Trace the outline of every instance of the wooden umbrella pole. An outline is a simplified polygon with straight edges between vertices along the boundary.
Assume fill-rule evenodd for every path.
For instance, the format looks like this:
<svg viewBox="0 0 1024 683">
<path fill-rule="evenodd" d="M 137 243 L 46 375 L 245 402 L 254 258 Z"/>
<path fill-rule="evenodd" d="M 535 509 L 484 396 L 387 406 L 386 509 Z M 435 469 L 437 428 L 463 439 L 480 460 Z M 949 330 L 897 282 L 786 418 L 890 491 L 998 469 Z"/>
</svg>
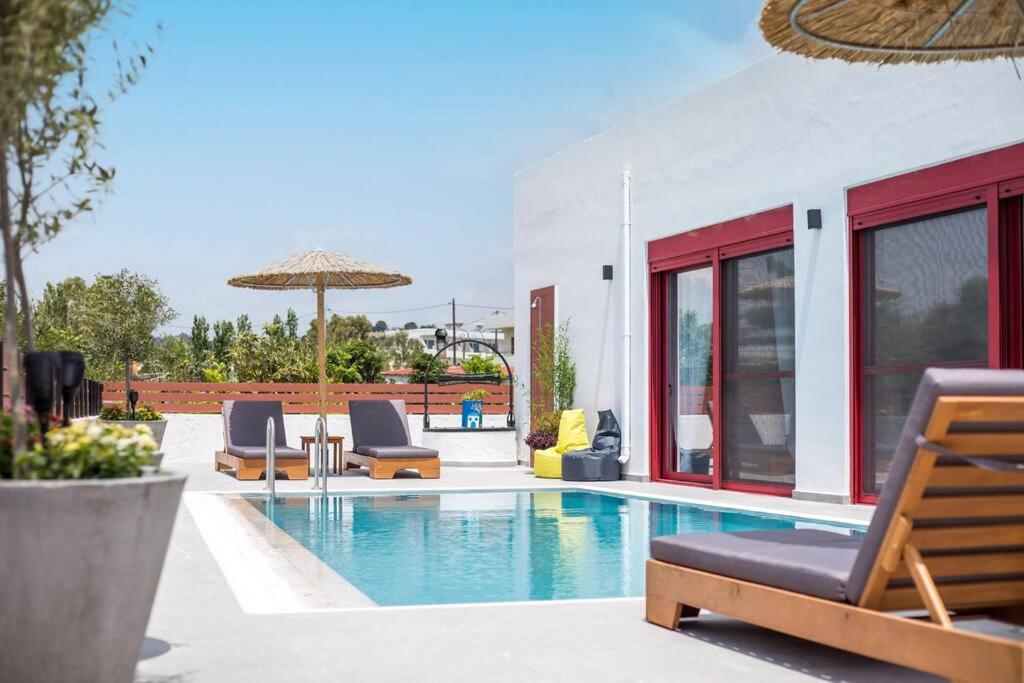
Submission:
<svg viewBox="0 0 1024 683">
<path fill-rule="evenodd" d="M 317 338 L 320 415 L 326 423 L 326 348 L 325 300 L 325 290 L 323 277 L 319 276 L 317 284 L 317 315 L 318 323 Z"/>
</svg>

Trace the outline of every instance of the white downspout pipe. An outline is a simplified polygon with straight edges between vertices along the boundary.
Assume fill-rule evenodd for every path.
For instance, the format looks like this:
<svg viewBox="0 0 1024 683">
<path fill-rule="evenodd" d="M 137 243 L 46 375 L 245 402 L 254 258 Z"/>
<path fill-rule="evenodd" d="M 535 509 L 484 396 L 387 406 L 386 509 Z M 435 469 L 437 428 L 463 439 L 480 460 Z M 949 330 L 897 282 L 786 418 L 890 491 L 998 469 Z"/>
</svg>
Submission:
<svg viewBox="0 0 1024 683">
<path fill-rule="evenodd" d="M 622 313 L 622 390 L 621 413 L 622 449 L 619 458 L 620 463 L 624 464 L 631 458 L 631 286 L 631 260 L 630 253 L 631 231 L 631 172 L 627 170 L 622 173 L 623 197 L 622 247 L 622 294 L 623 298 Z"/>
</svg>

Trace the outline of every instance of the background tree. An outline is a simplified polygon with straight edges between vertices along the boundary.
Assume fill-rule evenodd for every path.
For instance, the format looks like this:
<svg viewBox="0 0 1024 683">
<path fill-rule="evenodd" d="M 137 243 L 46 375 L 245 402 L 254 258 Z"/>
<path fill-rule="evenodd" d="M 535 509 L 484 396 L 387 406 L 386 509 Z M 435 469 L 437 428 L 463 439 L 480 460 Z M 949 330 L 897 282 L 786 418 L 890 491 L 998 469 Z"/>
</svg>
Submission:
<svg viewBox="0 0 1024 683">
<path fill-rule="evenodd" d="M 54 351 L 85 348 L 86 340 L 89 335 L 88 320 L 86 309 L 88 285 L 82 277 L 70 277 L 60 282 L 46 284 L 41 299 L 34 304 L 32 317 L 37 349 L 47 351 Z"/>
<path fill-rule="evenodd" d="M 404 331 L 400 331 L 395 334 L 372 339 L 372 343 L 378 348 L 385 358 L 386 367 L 390 369 L 409 367 L 412 362 L 423 350 L 423 346 L 420 341 L 411 337 Z"/>
<path fill-rule="evenodd" d="M 160 291 L 156 281 L 145 276 L 124 270 L 114 275 L 100 275 L 89 289 L 87 299 L 87 310 L 95 335 L 91 341 L 92 353 L 116 359 L 123 364 L 126 390 L 130 388 L 132 362 L 144 362 L 152 357 L 155 349 L 154 332 L 161 326 L 173 320 L 176 316 L 167 299 Z"/>
<path fill-rule="evenodd" d="M 235 377 L 239 382 L 311 382 L 315 376 L 316 362 L 312 349 L 306 340 L 290 340 L 281 327 L 271 323 L 266 325 L 262 334 L 258 335 L 251 331 L 238 334 L 229 352 L 229 356 Z"/>
<path fill-rule="evenodd" d="M 247 314 L 242 314 L 237 318 L 235 327 L 238 334 L 249 332 L 252 332 L 252 327 L 250 319 Z"/>
<path fill-rule="evenodd" d="M 494 375 L 499 376 L 504 373 L 504 367 L 499 361 L 494 358 L 489 356 L 478 355 L 476 356 L 470 356 L 461 362 L 461 367 L 468 375 Z"/>
<path fill-rule="evenodd" d="M 367 340 L 372 330 L 372 325 L 368 318 L 362 315 L 350 316 L 341 316 L 337 314 L 332 314 L 325 324 L 326 332 L 326 346 L 340 346 L 353 339 Z M 306 339 L 315 346 L 317 334 L 316 329 L 316 321 L 311 321 L 309 329 L 306 335 Z"/>
<path fill-rule="evenodd" d="M 288 338 L 294 340 L 298 338 L 298 317 L 296 312 L 292 308 L 288 308 L 286 315 L 285 328 Z"/>
<path fill-rule="evenodd" d="M 406 323 L 405 323 L 403 327 L 404 330 L 413 330 L 418 328 L 418 327 L 417 323 L 411 321 Z"/>
<path fill-rule="evenodd" d="M 193 317 L 193 322 L 190 337 L 190 351 L 192 360 L 195 366 L 200 366 L 207 360 L 210 350 L 209 329 L 209 325 L 204 316 L 197 315 Z"/>
<path fill-rule="evenodd" d="M 226 365 L 230 362 L 229 354 L 229 350 L 235 339 L 235 328 L 231 321 L 227 320 L 215 322 L 213 326 L 213 337 L 211 345 L 211 353 L 215 361 L 222 364 Z"/>
<path fill-rule="evenodd" d="M 332 347 L 327 354 L 327 369 L 328 381 L 336 383 L 379 383 L 383 381 L 382 372 L 385 366 L 385 359 L 378 349 L 366 341 L 357 339 L 351 340 L 341 347 Z"/>
<path fill-rule="evenodd" d="M 182 334 L 161 337 L 154 341 L 155 346 L 151 364 L 153 372 L 162 380 L 176 382 L 188 382 L 196 380 L 196 369 L 191 359 L 190 350 L 189 336 Z"/>
<path fill-rule="evenodd" d="M 378 320 L 373 326 L 373 332 L 385 332 L 389 329 L 386 321 L 382 320 Z"/>
<path fill-rule="evenodd" d="M 0 236 L 3 244 L 5 269 L 4 350 L 7 388 L 12 404 L 14 453 L 25 452 L 27 429 L 18 357 L 19 309 L 15 299 L 20 299 L 21 333 L 27 352 L 35 348 L 30 302 L 23 269 L 23 256 L 58 234 L 74 219 L 93 208 L 93 199 L 108 187 L 115 171 L 98 163 L 93 154 L 99 143 L 100 117 L 99 100 L 90 93 L 88 67 L 97 61 L 89 57 L 93 40 L 105 27 L 110 18 L 123 10 L 112 0 L 34 0 L 18 2 L 0 2 Z M 137 81 L 151 48 L 118 62 L 118 70 L 105 98 L 114 99 Z"/>
<path fill-rule="evenodd" d="M 416 356 L 411 363 L 411 367 L 413 371 L 410 376 L 410 382 L 415 384 L 422 383 L 436 383 L 442 374 L 447 368 L 446 362 L 440 358 L 435 359 L 434 355 L 423 352 Z"/>
</svg>

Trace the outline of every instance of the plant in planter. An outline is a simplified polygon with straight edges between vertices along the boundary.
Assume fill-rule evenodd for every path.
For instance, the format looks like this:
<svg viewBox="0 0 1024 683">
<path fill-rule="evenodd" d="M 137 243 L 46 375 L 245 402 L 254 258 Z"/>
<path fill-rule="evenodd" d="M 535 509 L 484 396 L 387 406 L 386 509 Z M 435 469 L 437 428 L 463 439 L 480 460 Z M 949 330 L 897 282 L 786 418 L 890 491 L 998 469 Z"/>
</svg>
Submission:
<svg viewBox="0 0 1024 683">
<path fill-rule="evenodd" d="M 12 411 L 1 419 L 0 460 L 11 465 L 0 481 L 0 577 L 3 587 L 3 617 L 0 621 L 0 679 L 29 683 L 74 680 L 125 683 L 132 681 L 184 482 L 184 476 L 146 472 L 156 445 L 149 435 L 107 424 L 79 423 L 49 432 L 37 443 L 31 443 L 26 397 L 45 426 L 53 406 L 53 389 L 65 358 L 57 352 L 44 358 L 35 353 L 35 329 L 22 258 L 56 237 L 78 217 L 91 211 L 115 177 L 114 169 L 96 158 L 105 103 L 127 91 L 140 77 L 151 50 L 117 57 L 117 70 L 106 83 L 92 73 L 91 66 L 112 62 L 92 51 L 126 10 L 118 0 L 38 0 L 3 4 L 0 38 L 0 232 L 4 256 L 4 386 Z M 90 324 L 100 335 L 132 322 L 106 307 L 90 305 Z M 102 357 L 102 349 L 85 349 Z"/>
<path fill-rule="evenodd" d="M 557 410 L 552 412 L 541 415 L 534 419 L 531 432 L 527 436 L 525 440 L 526 444 L 530 447 L 531 453 L 536 450 L 541 450 L 553 447 L 557 442 L 559 425 L 561 418 L 561 411 Z"/>
<path fill-rule="evenodd" d="M 99 417 L 104 422 L 115 424 L 125 427 L 133 428 L 140 425 L 148 428 L 152 435 L 158 449 L 161 447 L 167 424 L 165 417 L 151 407 L 144 405 L 128 410 L 119 404 L 102 407 Z"/>
<path fill-rule="evenodd" d="M 467 392 L 462 395 L 462 426 L 464 429 L 473 428 L 481 428 L 483 423 L 483 399 L 488 395 L 485 389 L 477 389 Z"/>
<path fill-rule="evenodd" d="M 0 506 L 0 576 L 4 576 L 4 618 L 0 623 L 0 660 L 5 663 L 4 677 L 25 682 L 63 680 L 132 681 L 164 560 L 185 477 L 156 471 L 151 465 L 157 447 L 147 427 L 130 428 L 104 422 L 82 421 L 50 431 L 26 453 L 14 454 L 11 415 L 2 413 L 0 422 Z"/>
</svg>

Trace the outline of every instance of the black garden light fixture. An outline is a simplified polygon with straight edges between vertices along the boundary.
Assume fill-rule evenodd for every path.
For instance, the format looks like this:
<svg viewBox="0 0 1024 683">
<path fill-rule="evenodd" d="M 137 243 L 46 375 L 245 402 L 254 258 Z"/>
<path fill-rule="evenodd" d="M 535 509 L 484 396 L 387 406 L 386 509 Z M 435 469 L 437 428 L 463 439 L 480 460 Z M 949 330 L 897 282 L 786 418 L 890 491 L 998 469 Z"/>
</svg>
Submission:
<svg viewBox="0 0 1024 683">
<path fill-rule="evenodd" d="M 441 328 L 437 328 L 434 334 L 436 345 L 435 349 L 439 349 L 445 345 L 447 341 L 447 333 L 445 329 Z"/>
<path fill-rule="evenodd" d="M 26 382 L 26 399 L 35 411 L 39 424 L 41 436 L 45 436 L 50 424 L 50 417 L 54 402 L 54 394 L 56 374 L 61 364 L 60 354 L 56 352 L 31 352 L 25 354 L 23 360 Z"/>
<path fill-rule="evenodd" d="M 75 395 L 84 378 L 85 362 L 84 356 L 81 352 L 73 351 L 60 351 L 59 355 L 60 367 L 60 380 L 62 395 L 62 423 L 64 427 L 70 424 L 71 405 Z"/>
<path fill-rule="evenodd" d="M 130 420 L 135 420 L 136 408 L 137 403 L 139 398 L 139 394 L 137 390 L 130 389 L 127 394 L 130 410 Z"/>
</svg>

